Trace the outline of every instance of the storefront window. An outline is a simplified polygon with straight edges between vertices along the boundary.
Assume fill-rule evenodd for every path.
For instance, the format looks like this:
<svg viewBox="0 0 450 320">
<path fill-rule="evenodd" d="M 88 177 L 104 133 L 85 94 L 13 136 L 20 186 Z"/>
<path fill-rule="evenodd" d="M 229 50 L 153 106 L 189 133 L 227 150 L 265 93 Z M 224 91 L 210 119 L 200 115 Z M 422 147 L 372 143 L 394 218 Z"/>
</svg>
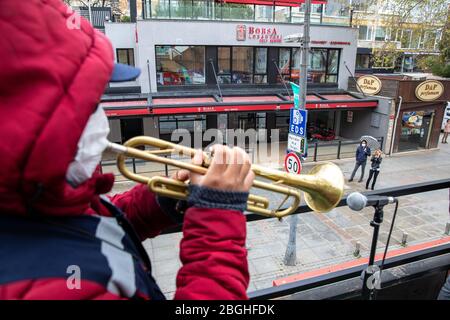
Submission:
<svg viewBox="0 0 450 320">
<path fill-rule="evenodd" d="M 219 47 L 218 50 L 218 76 L 220 83 L 227 84 L 231 83 L 231 47 Z"/>
<path fill-rule="evenodd" d="M 338 79 L 339 56 L 340 52 L 339 49 L 311 49 L 309 56 L 308 82 L 319 83 L 336 83 Z M 300 58 L 301 56 L 299 48 L 279 48 L 279 68 L 285 81 L 298 82 L 300 71 Z M 282 82 L 278 75 L 278 82 Z"/>
<path fill-rule="evenodd" d="M 259 5 L 255 5 L 255 21 L 266 22 L 272 22 L 273 20 L 273 6 Z"/>
<path fill-rule="evenodd" d="M 172 134 L 173 131 L 177 129 L 183 129 L 187 130 L 192 133 L 196 131 L 206 131 L 206 115 L 181 115 L 179 116 L 163 116 L 159 117 L 159 127 L 160 135 Z"/>
<path fill-rule="evenodd" d="M 430 111 L 414 111 L 410 112 L 403 112 L 402 117 L 402 122 L 401 131 L 398 148 L 399 151 L 416 150 L 420 148 L 428 148 L 429 139 L 431 127 L 432 119 L 434 116 L 434 112 Z"/>
<path fill-rule="evenodd" d="M 254 83 L 259 84 L 263 83 L 267 83 L 267 48 L 255 48 L 255 72 Z"/>
<path fill-rule="evenodd" d="M 201 46 L 156 46 L 156 56 L 157 78 L 158 85 L 186 85 L 205 84 L 205 47 Z"/>
<path fill-rule="evenodd" d="M 240 84 L 243 83 L 252 83 L 253 69 L 253 47 L 233 47 L 232 56 L 232 83 Z"/>
<path fill-rule="evenodd" d="M 310 58 L 308 74 L 308 81 L 315 83 L 321 83 L 325 82 L 326 67 L 327 57 L 327 50 L 320 49 L 316 49 L 311 52 L 309 56 Z"/>
</svg>

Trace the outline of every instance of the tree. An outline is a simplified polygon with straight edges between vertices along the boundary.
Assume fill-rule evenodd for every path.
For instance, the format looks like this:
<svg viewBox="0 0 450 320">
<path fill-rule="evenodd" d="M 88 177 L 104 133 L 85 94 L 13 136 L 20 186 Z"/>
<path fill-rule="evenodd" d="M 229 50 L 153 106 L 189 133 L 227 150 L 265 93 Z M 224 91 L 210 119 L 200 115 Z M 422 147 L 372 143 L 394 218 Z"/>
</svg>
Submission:
<svg viewBox="0 0 450 320">
<path fill-rule="evenodd" d="M 124 13 L 120 5 L 120 1 L 118 0 L 91 0 L 90 3 L 91 7 L 110 7 L 112 11 L 113 16 L 120 17 L 124 14 Z M 70 6 L 77 6 L 88 7 L 88 1 L 86 0 L 63 0 L 64 2 Z"/>
<path fill-rule="evenodd" d="M 395 63 L 402 54 L 402 51 L 407 48 L 409 52 L 416 52 L 421 54 L 432 53 L 436 53 L 435 42 L 438 40 L 439 32 L 444 25 L 447 18 L 449 0 L 358 0 L 354 1 L 354 7 L 353 26 L 368 26 L 375 25 L 374 35 L 370 34 L 376 41 L 376 45 L 373 49 L 374 63 L 374 67 L 387 67 L 387 63 Z"/>
</svg>

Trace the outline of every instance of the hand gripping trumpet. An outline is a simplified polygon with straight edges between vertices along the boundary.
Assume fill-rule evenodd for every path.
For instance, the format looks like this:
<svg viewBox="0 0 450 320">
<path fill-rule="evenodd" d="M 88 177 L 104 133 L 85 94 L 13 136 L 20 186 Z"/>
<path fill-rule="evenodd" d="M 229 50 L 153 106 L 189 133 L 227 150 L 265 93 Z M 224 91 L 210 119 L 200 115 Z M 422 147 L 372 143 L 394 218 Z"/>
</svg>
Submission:
<svg viewBox="0 0 450 320">
<path fill-rule="evenodd" d="M 275 209 L 269 209 L 270 202 L 267 198 L 250 193 L 247 204 L 247 211 L 279 219 L 295 212 L 301 202 L 301 194 L 300 190 L 304 191 L 305 200 L 308 206 L 315 212 L 328 212 L 338 204 L 343 194 L 344 178 L 340 168 L 331 162 L 316 165 L 308 174 L 297 175 L 267 168 L 257 165 L 252 165 L 252 169 L 257 176 L 273 181 L 273 183 L 266 182 L 255 179 L 252 186 L 286 196 L 281 204 Z M 160 176 L 148 177 L 131 172 L 127 167 L 125 163 L 126 158 L 135 158 L 147 161 L 165 164 L 199 174 L 204 174 L 208 171 L 209 156 L 205 154 L 204 161 L 201 166 L 162 156 L 166 154 L 174 154 L 188 156 L 192 158 L 195 154 L 195 149 L 189 148 L 159 139 L 140 135 L 129 140 L 122 145 L 114 143 L 109 144 L 109 150 L 118 154 L 117 159 L 117 166 L 122 175 L 131 180 L 148 185 L 150 190 L 159 195 L 186 201 L 188 197 L 188 183 Z M 281 208 L 288 198 L 293 198 L 292 204 L 286 208 Z M 141 150 L 136 147 L 143 146 L 157 148 L 153 150 Z"/>
</svg>

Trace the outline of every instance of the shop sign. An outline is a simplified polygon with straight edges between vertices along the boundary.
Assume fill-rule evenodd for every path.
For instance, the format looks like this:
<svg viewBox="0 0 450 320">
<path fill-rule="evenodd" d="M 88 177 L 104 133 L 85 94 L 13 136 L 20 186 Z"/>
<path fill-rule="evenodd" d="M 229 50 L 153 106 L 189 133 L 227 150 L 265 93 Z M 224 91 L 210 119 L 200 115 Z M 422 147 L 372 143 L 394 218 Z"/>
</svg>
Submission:
<svg viewBox="0 0 450 320">
<path fill-rule="evenodd" d="M 428 80 L 421 83 L 416 87 L 415 94 L 418 99 L 424 101 L 433 101 L 437 99 L 442 95 L 444 91 L 444 87 L 442 83 L 438 81 L 434 80 Z"/>
<path fill-rule="evenodd" d="M 357 82 L 358 86 L 358 90 L 368 95 L 375 95 L 381 91 L 382 85 L 380 79 L 375 76 L 369 75 L 365 76 L 363 76 L 358 78 Z"/>
<path fill-rule="evenodd" d="M 255 40 L 260 43 L 281 43 L 283 38 L 282 34 L 274 27 L 260 27 L 241 25 L 236 25 L 236 40 L 238 41 Z"/>
</svg>

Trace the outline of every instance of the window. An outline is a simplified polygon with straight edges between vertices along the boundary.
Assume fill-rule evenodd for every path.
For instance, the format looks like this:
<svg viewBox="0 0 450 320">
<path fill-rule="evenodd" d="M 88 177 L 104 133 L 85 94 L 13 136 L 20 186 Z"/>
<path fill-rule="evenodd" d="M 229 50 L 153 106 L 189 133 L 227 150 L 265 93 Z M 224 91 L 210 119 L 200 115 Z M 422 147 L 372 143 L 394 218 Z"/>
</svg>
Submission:
<svg viewBox="0 0 450 320">
<path fill-rule="evenodd" d="M 254 6 L 252 5 L 241 4 L 227 3 L 223 3 L 221 9 L 222 7 L 222 19 L 225 20 L 234 20 L 253 21 L 254 19 Z"/>
<path fill-rule="evenodd" d="M 412 31 L 410 30 L 402 30 L 401 37 L 401 47 L 404 48 L 410 48 L 411 43 Z"/>
<path fill-rule="evenodd" d="M 357 54 L 356 61 L 356 69 L 366 69 L 370 68 L 370 54 Z"/>
<path fill-rule="evenodd" d="M 323 49 L 313 48 L 310 52 L 309 57 L 308 78 L 308 82 L 317 83 L 336 83 L 338 78 L 340 49 Z M 283 78 L 286 81 L 298 82 L 300 73 L 300 48 L 279 48 L 279 68 Z M 282 82 L 279 76 L 278 77 L 278 82 Z"/>
<path fill-rule="evenodd" d="M 276 6 L 274 16 L 275 22 L 279 22 L 286 23 L 290 22 L 290 7 Z"/>
<path fill-rule="evenodd" d="M 255 5 L 255 21 L 266 22 L 272 22 L 273 20 L 273 6 L 263 5 Z"/>
<path fill-rule="evenodd" d="M 375 39 L 377 41 L 385 41 L 386 39 L 386 29 L 387 28 L 378 26 L 377 28 L 376 26 Z"/>
<path fill-rule="evenodd" d="M 186 85 L 205 84 L 205 46 L 156 46 L 156 57 L 157 79 L 158 85 Z"/>
<path fill-rule="evenodd" d="M 231 47 L 218 47 L 218 78 L 220 83 L 226 84 L 230 84 L 231 82 Z"/>
<path fill-rule="evenodd" d="M 168 18 L 170 17 L 169 0 L 160 0 L 158 1 L 151 1 L 151 16 L 154 18 Z"/>
<path fill-rule="evenodd" d="M 173 19 L 182 19 L 191 18 L 192 16 L 192 1 L 188 0 L 170 0 L 170 17 Z"/>
<path fill-rule="evenodd" d="M 267 83 L 267 48 L 255 48 L 255 64 L 254 79 L 254 83 L 257 84 Z"/>
<path fill-rule="evenodd" d="M 159 127 L 160 135 L 165 135 L 172 134 L 173 131 L 177 129 L 183 129 L 187 130 L 192 133 L 195 131 L 206 131 L 206 115 L 180 115 L 178 116 L 163 116 L 159 117 Z"/>
<path fill-rule="evenodd" d="M 116 52 L 117 58 L 117 62 L 119 63 L 126 64 L 131 66 L 135 66 L 134 57 L 134 49 L 117 49 Z"/>
<path fill-rule="evenodd" d="M 238 84 L 245 83 L 252 83 L 253 67 L 253 47 L 233 47 L 232 52 L 232 83 Z"/>
</svg>

